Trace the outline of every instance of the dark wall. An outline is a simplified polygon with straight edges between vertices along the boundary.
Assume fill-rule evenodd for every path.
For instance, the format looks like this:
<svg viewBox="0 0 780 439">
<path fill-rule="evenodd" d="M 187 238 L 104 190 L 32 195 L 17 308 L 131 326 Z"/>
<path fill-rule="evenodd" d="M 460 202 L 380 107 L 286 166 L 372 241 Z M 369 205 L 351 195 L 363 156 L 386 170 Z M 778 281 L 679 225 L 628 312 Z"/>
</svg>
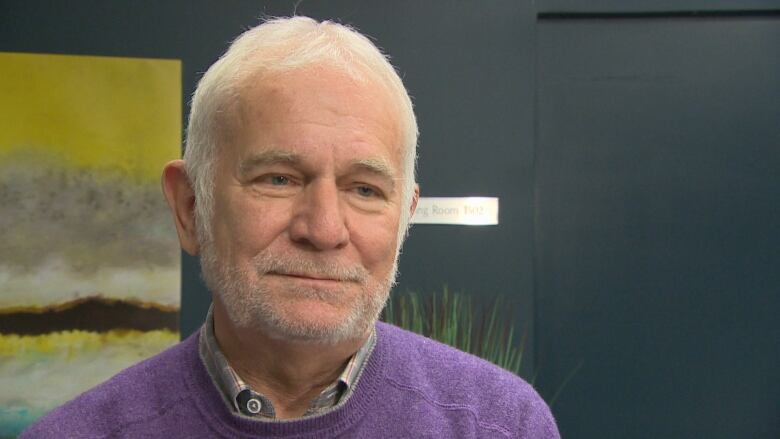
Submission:
<svg viewBox="0 0 780 439">
<path fill-rule="evenodd" d="M 780 438 L 780 295 L 780 51 L 780 17 L 772 15 L 709 15 L 697 17 L 553 17 L 538 22 L 538 130 L 536 178 L 537 320 L 537 355 L 542 365 L 541 388 L 550 388 L 566 378 L 573 364 L 581 366 L 554 406 L 564 437 L 695 438 Z"/>
<path fill-rule="evenodd" d="M 619 0 L 536 0 L 537 12 L 541 14 L 553 13 L 562 14 L 582 13 L 587 14 L 603 13 L 612 14 L 659 14 L 659 18 L 668 17 L 672 13 L 691 13 L 696 14 L 707 13 L 732 15 L 765 11 L 776 11 L 780 5 L 777 0 L 635 0 L 631 1 Z"/>
</svg>

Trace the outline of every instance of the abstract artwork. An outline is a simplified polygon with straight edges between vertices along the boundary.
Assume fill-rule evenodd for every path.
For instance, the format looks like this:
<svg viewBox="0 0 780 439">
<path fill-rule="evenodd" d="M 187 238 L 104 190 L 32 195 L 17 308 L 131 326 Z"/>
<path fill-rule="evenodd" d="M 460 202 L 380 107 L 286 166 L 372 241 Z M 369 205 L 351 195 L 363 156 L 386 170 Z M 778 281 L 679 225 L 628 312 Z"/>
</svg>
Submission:
<svg viewBox="0 0 780 439">
<path fill-rule="evenodd" d="M 165 162 L 180 156 L 181 132 L 181 61 L 81 56 L 0 53 L 0 438 L 13 437 L 41 415 L 131 365 L 179 341 L 180 252 L 173 224 L 160 189 L 160 172 Z"/>
</svg>

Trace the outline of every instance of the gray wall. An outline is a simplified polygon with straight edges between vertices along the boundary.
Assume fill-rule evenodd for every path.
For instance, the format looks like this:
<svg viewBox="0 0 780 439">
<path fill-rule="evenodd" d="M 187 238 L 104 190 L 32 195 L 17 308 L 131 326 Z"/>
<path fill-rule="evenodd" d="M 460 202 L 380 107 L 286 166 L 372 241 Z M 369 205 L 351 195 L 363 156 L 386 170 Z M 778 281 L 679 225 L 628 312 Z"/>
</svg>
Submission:
<svg viewBox="0 0 780 439">
<path fill-rule="evenodd" d="M 758 15 L 733 17 L 573 17 L 541 20 L 538 25 L 538 129 L 536 178 L 537 318 L 537 354 L 543 363 L 540 384 L 545 389 L 566 378 L 572 364 L 582 365 L 555 405 L 564 435 L 573 437 L 690 438 L 779 437 L 780 401 L 780 328 L 778 324 L 780 273 L 780 27 L 779 17 Z"/>
<path fill-rule="evenodd" d="M 302 2 L 297 12 L 322 18 L 337 17 L 371 35 L 391 54 L 414 98 L 420 122 L 420 181 L 424 196 L 488 195 L 502 199 L 499 227 L 415 226 L 402 257 L 399 289 L 434 290 L 445 284 L 488 302 L 494 294 L 508 295 L 519 326 L 530 331 L 526 375 L 537 374 L 537 386 L 548 400 L 569 377 L 553 408 L 564 437 L 780 437 L 779 313 L 780 202 L 780 25 L 777 1 L 726 1 L 626 2 L 613 1 L 371 1 Z M 7 51 L 169 58 L 182 59 L 184 96 L 191 95 L 198 77 L 240 31 L 256 22 L 259 14 L 288 15 L 296 2 L 210 1 L 18 1 L 0 3 L 0 50 Z M 197 260 L 183 256 L 182 332 L 188 334 L 200 325 L 210 298 L 198 278 Z"/>
</svg>

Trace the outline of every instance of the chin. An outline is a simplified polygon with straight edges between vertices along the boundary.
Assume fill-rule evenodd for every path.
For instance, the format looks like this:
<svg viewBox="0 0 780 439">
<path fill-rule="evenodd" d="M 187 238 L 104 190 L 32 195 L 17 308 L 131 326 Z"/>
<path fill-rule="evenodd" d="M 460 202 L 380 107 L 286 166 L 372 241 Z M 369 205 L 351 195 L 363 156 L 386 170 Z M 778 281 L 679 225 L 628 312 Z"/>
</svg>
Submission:
<svg viewBox="0 0 780 439">
<path fill-rule="evenodd" d="M 378 312 L 372 316 L 341 310 L 327 310 L 330 306 L 321 304 L 320 306 L 312 305 L 307 308 L 296 308 L 280 310 L 271 310 L 267 309 L 255 315 L 251 325 L 261 330 L 267 335 L 275 339 L 308 343 L 329 344 L 336 344 L 365 337 L 378 318 Z"/>
<path fill-rule="evenodd" d="M 257 284 L 257 288 L 250 291 L 234 291 L 217 295 L 232 324 L 236 329 L 249 332 L 259 332 L 268 337 L 278 340 L 324 344 L 336 344 L 365 337 L 377 320 L 386 299 L 386 294 L 361 295 L 341 294 L 337 299 L 321 291 L 317 294 L 312 291 L 306 294 L 288 292 L 279 294 L 279 290 L 270 291 Z"/>
</svg>

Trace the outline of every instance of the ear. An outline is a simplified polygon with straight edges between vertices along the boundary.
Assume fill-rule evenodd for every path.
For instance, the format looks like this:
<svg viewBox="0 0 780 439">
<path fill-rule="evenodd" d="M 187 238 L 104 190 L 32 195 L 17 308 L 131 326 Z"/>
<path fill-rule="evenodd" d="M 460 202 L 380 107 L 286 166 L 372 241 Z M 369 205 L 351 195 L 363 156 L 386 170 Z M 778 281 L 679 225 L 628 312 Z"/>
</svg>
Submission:
<svg viewBox="0 0 780 439">
<path fill-rule="evenodd" d="M 419 185 L 420 184 L 415 184 L 415 187 L 413 197 L 411 201 L 409 218 L 410 218 L 414 215 L 419 199 L 420 192 Z"/>
<path fill-rule="evenodd" d="M 168 204 L 172 212 L 175 224 L 182 249 L 194 256 L 198 254 L 199 248 L 195 223 L 195 195 L 186 172 L 183 160 L 173 160 L 164 167 L 162 175 L 162 188 Z"/>
</svg>

